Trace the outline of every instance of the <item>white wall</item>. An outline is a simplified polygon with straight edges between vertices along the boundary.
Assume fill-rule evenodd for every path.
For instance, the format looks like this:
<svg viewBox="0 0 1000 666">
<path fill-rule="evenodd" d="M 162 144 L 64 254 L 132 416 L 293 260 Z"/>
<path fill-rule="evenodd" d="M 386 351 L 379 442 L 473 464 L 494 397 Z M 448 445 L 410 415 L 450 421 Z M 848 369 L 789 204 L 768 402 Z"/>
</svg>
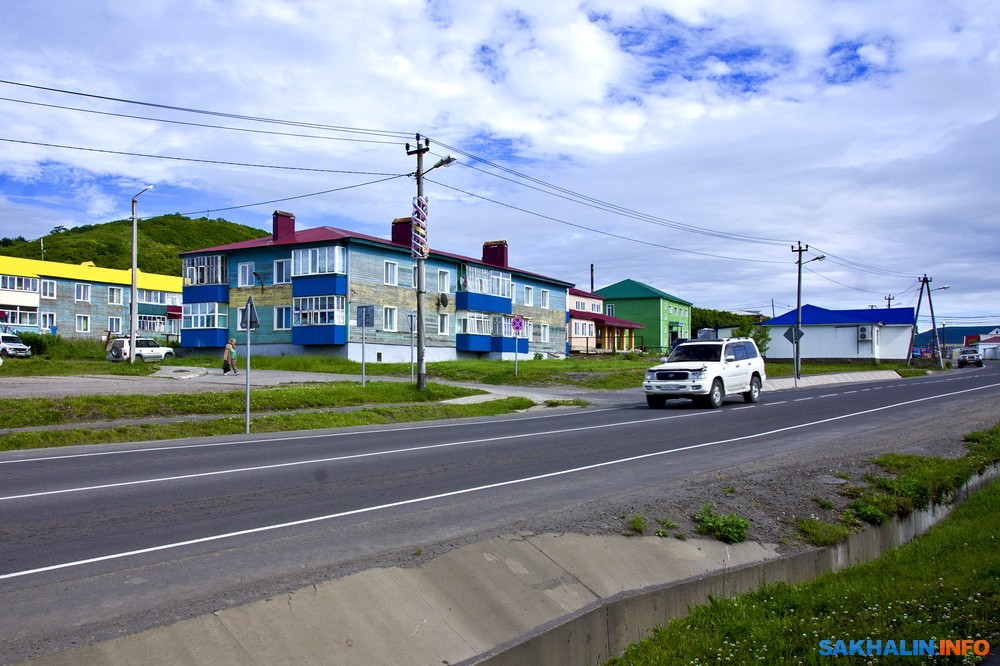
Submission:
<svg viewBox="0 0 1000 666">
<path fill-rule="evenodd" d="M 802 359 L 817 358 L 827 358 L 881 360 L 906 359 L 909 353 L 910 326 L 875 326 L 874 341 L 858 341 L 858 325 L 828 326 L 812 326 L 804 325 L 802 329 L 804 334 L 800 342 L 800 354 Z M 794 358 L 794 346 L 783 336 L 788 326 L 772 326 L 767 356 L 774 358 Z"/>
</svg>

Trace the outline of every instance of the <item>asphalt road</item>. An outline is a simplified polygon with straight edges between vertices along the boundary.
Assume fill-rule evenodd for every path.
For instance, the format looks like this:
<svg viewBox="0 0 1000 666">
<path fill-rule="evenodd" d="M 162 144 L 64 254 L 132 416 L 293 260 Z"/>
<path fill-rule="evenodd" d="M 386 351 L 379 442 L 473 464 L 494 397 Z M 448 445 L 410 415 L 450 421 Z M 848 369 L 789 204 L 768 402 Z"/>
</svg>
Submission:
<svg viewBox="0 0 1000 666">
<path fill-rule="evenodd" d="M 909 423 L 932 412 L 943 418 L 1000 396 L 1000 368 L 990 366 L 924 378 L 764 393 L 760 405 L 730 399 L 721 410 L 701 410 L 681 400 L 660 411 L 645 408 L 640 391 L 606 394 L 602 407 L 449 422 L 278 435 L 247 436 L 0 454 L 0 606 L 0 661 L 35 648 L 103 638 L 187 617 L 380 564 L 397 562 L 418 548 L 442 547 L 513 530 L 528 518 L 635 489 L 665 485 L 693 475 L 790 452 L 806 452 L 864 438 L 869 430 L 892 424 L 904 432 Z"/>
</svg>

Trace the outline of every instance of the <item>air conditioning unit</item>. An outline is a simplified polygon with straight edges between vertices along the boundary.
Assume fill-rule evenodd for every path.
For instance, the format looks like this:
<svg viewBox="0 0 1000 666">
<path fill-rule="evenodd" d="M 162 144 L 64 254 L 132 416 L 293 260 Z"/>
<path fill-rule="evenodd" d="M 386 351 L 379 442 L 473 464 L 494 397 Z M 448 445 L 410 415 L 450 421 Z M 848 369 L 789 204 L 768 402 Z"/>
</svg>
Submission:
<svg viewBox="0 0 1000 666">
<path fill-rule="evenodd" d="M 869 325 L 863 325 L 858 327 L 858 341 L 869 341 L 873 339 L 873 327 Z"/>
</svg>

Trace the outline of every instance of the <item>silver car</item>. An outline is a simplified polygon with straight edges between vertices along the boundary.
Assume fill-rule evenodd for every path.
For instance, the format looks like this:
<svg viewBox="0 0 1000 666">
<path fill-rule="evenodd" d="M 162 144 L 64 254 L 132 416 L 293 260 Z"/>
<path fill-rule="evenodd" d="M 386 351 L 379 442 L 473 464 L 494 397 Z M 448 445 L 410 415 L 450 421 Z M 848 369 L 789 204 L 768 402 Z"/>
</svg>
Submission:
<svg viewBox="0 0 1000 666">
<path fill-rule="evenodd" d="M 962 368 L 966 366 L 973 365 L 980 367 L 984 367 L 984 362 L 982 357 L 977 348 L 973 347 L 964 347 L 959 350 L 956 357 L 957 367 Z"/>
</svg>

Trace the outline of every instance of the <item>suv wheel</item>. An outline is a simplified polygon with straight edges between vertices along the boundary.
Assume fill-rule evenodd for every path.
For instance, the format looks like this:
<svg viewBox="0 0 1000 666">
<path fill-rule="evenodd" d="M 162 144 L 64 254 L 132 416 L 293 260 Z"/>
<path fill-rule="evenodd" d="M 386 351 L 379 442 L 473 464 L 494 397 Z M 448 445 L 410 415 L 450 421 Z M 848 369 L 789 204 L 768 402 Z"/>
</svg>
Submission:
<svg viewBox="0 0 1000 666">
<path fill-rule="evenodd" d="M 660 396 L 647 395 L 646 397 L 647 403 L 650 408 L 657 409 L 661 409 L 665 407 L 666 401 L 666 397 Z"/>
<path fill-rule="evenodd" d="M 710 408 L 715 409 L 721 407 L 724 396 L 723 386 L 720 379 L 714 379 L 711 389 L 705 400 L 705 405 Z"/>
<path fill-rule="evenodd" d="M 743 393 L 743 397 L 746 403 L 754 404 L 759 402 L 761 387 L 760 379 L 756 376 L 751 377 L 749 389 L 747 392 Z"/>
</svg>

